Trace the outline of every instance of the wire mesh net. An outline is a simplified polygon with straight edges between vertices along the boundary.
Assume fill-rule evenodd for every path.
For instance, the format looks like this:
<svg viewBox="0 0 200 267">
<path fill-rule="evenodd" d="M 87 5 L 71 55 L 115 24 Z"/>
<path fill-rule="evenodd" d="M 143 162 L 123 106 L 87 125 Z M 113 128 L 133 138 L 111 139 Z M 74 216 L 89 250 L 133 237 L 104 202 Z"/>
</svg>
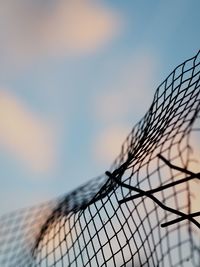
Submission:
<svg viewBox="0 0 200 267">
<path fill-rule="evenodd" d="M 200 173 L 200 144 L 199 140 L 200 126 L 200 51 L 195 56 L 187 60 L 178 66 L 173 71 L 156 90 L 152 104 L 144 117 L 132 130 L 122 145 L 121 152 L 108 171 L 72 192 L 47 203 L 8 214 L 0 218 L 0 258 L 1 266 L 95 266 L 159 266 L 163 267 L 170 266 L 200 266 Z"/>
</svg>

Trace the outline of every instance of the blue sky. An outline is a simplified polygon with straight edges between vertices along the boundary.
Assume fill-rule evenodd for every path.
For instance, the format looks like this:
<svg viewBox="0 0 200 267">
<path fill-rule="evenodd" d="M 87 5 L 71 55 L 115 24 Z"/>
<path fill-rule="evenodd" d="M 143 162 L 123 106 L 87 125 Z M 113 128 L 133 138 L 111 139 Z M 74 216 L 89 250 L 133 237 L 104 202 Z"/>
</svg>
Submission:
<svg viewBox="0 0 200 267">
<path fill-rule="evenodd" d="M 200 41 L 199 32 L 199 16 L 200 4 L 199 0 L 141 1 L 59 0 L 57 1 L 10 0 L 0 2 L 0 165 L 0 213 L 42 202 L 70 191 L 93 177 L 105 172 L 119 152 L 120 145 L 135 123 L 143 116 L 151 102 L 155 90 L 165 77 L 180 63 L 197 53 Z"/>
</svg>

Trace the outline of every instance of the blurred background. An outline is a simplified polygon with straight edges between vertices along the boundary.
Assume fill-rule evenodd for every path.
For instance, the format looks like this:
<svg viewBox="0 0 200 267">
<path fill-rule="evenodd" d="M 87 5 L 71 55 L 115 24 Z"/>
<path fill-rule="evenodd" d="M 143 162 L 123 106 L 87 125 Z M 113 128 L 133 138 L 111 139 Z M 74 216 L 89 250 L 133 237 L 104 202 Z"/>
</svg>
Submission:
<svg viewBox="0 0 200 267">
<path fill-rule="evenodd" d="M 135 123 L 144 115 L 152 101 L 155 89 L 178 64 L 195 55 L 199 49 L 200 38 L 199 31 L 199 18 L 200 2 L 195 0 L 143 1 L 91 0 L 0 0 L 0 214 L 16 209 L 29 206 L 54 198 L 70 191 L 97 175 L 104 173 L 119 153 L 121 144 Z"/>
</svg>

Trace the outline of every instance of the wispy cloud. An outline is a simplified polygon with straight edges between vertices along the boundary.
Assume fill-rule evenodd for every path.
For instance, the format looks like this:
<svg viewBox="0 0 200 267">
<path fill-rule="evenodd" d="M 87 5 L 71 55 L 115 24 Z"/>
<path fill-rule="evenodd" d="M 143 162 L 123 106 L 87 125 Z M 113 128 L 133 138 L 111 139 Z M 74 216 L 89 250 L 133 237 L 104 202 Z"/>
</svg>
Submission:
<svg viewBox="0 0 200 267">
<path fill-rule="evenodd" d="M 2 36 L 0 54 L 4 61 L 17 64 L 24 63 L 44 55 L 49 56 L 77 55 L 94 52 L 110 41 L 120 30 L 120 16 L 113 10 L 98 1 L 86 0 L 71 0 L 67 1 L 63 0 L 53 1 L 37 1 L 12 0 L 0 2 L 1 22 L 0 27 Z"/>
<path fill-rule="evenodd" d="M 105 88 L 97 94 L 95 96 L 93 107 L 94 110 L 93 115 L 96 121 L 103 126 L 101 131 L 96 137 L 93 150 L 95 154 L 97 161 L 102 160 L 105 162 L 110 163 L 117 156 L 120 151 L 120 147 L 131 129 L 133 125 L 129 125 L 129 128 L 124 126 L 117 126 L 120 125 L 124 125 L 128 117 L 133 119 L 134 125 L 137 121 L 136 118 L 140 120 L 149 107 L 153 97 L 153 84 L 155 80 L 157 64 L 157 60 L 150 54 L 144 51 L 142 51 L 133 58 L 129 58 L 125 63 L 123 63 L 120 69 L 120 75 L 116 77 L 115 81 L 112 85 Z"/>
<path fill-rule="evenodd" d="M 51 127 L 42 120 L 32 112 L 29 109 L 23 102 L 18 99 L 13 95 L 9 94 L 2 90 L 0 93 L 0 146 L 12 156 L 17 160 L 19 160 L 24 166 L 28 167 L 32 170 L 38 172 L 47 172 L 51 170 L 55 165 L 55 159 L 56 149 L 54 135 Z"/>
<path fill-rule="evenodd" d="M 95 140 L 95 143 L 93 147 L 93 153 L 95 156 L 96 160 L 105 163 L 111 164 L 118 155 L 119 155 L 121 148 L 122 143 L 125 139 L 127 135 L 130 130 L 124 126 L 120 125 L 122 126 L 116 126 L 108 128 L 107 128 L 99 134 Z"/>
<path fill-rule="evenodd" d="M 94 113 L 97 119 L 104 122 L 113 122 L 130 114 L 134 117 L 136 113 L 141 113 L 142 117 L 150 105 L 153 97 L 153 92 L 154 90 L 153 85 L 156 79 L 156 72 L 158 61 L 152 54 L 142 51 L 135 56 L 136 57 L 129 58 L 126 62 L 122 64 L 119 74 L 112 83 L 113 84 L 104 89 L 98 94 L 94 100 Z"/>
<path fill-rule="evenodd" d="M 191 136 L 192 137 L 190 140 L 190 144 L 192 148 L 191 155 L 191 160 L 189 163 L 188 169 L 194 172 L 195 173 L 199 173 L 200 171 L 200 146 L 199 139 L 200 135 L 198 131 Z M 200 196 L 199 191 L 200 193 L 200 181 L 196 179 L 195 179 L 190 182 L 191 197 L 191 208 L 192 212 L 196 212 L 199 211 Z M 200 223 L 200 219 L 198 216 L 197 219 Z"/>
</svg>

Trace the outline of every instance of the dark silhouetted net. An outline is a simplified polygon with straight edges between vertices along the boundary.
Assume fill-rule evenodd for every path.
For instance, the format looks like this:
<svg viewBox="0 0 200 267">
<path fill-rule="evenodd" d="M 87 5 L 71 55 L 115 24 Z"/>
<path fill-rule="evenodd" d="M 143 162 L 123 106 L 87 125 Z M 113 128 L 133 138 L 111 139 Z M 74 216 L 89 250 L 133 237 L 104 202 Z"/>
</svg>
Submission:
<svg viewBox="0 0 200 267">
<path fill-rule="evenodd" d="M 133 129 L 124 142 L 120 154 L 113 164 L 109 171 L 75 190 L 57 199 L 44 204 L 11 213 L 0 218 L 0 266 L 18 267 L 29 266 L 70 266 L 77 267 L 86 266 L 90 267 L 101 266 L 157 266 L 161 267 L 190 266 L 200 267 L 200 261 L 200 159 L 196 156 L 200 150 L 200 133 L 200 51 L 197 55 L 178 66 L 156 90 L 152 104 L 144 117 Z M 192 189 L 197 189 L 195 194 Z"/>
</svg>

